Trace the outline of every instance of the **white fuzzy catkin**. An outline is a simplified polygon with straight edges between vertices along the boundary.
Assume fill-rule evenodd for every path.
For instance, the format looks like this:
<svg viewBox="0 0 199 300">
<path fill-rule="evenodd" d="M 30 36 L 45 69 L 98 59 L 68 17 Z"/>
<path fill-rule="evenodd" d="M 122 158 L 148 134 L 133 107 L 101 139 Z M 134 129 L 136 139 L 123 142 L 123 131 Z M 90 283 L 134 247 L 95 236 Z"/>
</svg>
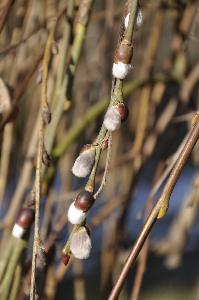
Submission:
<svg viewBox="0 0 199 300">
<path fill-rule="evenodd" d="M 91 250 L 92 245 L 91 244 L 91 239 L 86 229 L 87 228 L 82 227 L 82 228 L 73 234 L 70 241 L 70 249 L 72 253 L 76 258 L 81 259 L 85 259 L 89 257 Z"/>
<path fill-rule="evenodd" d="M 84 151 L 81 153 L 80 154 L 75 161 L 73 166 L 72 168 L 72 172 L 75 176 L 80 177 L 85 177 L 90 174 L 91 170 L 95 160 L 95 149 L 93 148 L 94 149 L 89 149 Z"/>
<path fill-rule="evenodd" d="M 136 20 L 136 27 L 139 28 L 140 28 L 143 22 L 143 15 L 141 9 L 138 9 Z M 125 30 L 128 26 L 130 15 L 130 13 L 128 13 L 125 18 L 124 20 L 124 24 L 125 28 Z"/>
<path fill-rule="evenodd" d="M 13 228 L 12 232 L 12 236 L 18 239 L 21 239 L 25 231 L 25 229 L 20 226 L 20 225 L 16 223 Z"/>
<path fill-rule="evenodd" d="M 71 224 L 76 225 L 80 224 L 84 221 L 86 217 L 86 213 L 81 210 L 76 208 L 74 204 L 75 204 L 75 200 L 70 206 L 68 210 L 68 219 Z"/>
<path fill-rule="evenodd" d="M 104 122 L 103 123 L 107 130 L 112 131 L 114 131 L 120 128 L 121 124 L 121 117 L 119 112 L 117 108 L 113 106 L 109 108 L 108 109 L 106 113 L 104 118 Z"/>
<path fill-rule="evenodd" d="M 129 64 L 125 64 L 119 61 L 120 62 L 114 63 L 113 62 L 112 73 L 112 74 L 115 78 L 120 79 L 124 79 L 127 75 L 130 69 L 131 69 L 131 65 Z"/>
</svg>

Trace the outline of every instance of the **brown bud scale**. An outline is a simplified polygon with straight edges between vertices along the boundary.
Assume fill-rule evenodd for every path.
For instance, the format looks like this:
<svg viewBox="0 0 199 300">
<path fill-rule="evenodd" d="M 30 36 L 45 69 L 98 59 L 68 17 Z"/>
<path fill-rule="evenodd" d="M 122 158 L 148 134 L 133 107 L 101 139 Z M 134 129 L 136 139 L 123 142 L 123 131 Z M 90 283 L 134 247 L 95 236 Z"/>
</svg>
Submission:
<svg viewBox="0 0 199 300">
<path fill-rule="evenodd" d="M 94 198 L 92 193 L 88 191 L 84 190 L 85 191 L 81 191 L 77 196 L 75 200 L 75 203 L 74 204 L 76 208 L 81 210 L 85 212 L 88 211 L 93 204 L 94 202 Z"/>
<path fill-rule="evenodd" d="M 63 263 L 65 266 L 69 263 L 70 257 L 71 256 L 65 253 L 63 251 L 61 257 Z"/>
<path fill-rule="evenodd" d="M 125 44 L 120 44 L 118 48 L 116 50 L 114 58 L 114 62 L 116 63 L 121 62 L 125 64 L 130 64 L 133 54 L 133 47 L 131 45 Z"/>
<path fill-rule="evenodd" d="M 29 208 L 24 208 L 21 210 L 16 223 L 21 227 L 25 229 L 27 229 L 31 226 L 34 221 L 34 217 L 35 213 L 33 209 Z"/>
<path fill-rule="evenodd" d="M 128 108 L 122 103 L 121 103 L 117 105 L 117 108 L 120 114 L 121 118 L 121 120 L 122 122 L 126 120 L 128 116 Z"/>
</svg>

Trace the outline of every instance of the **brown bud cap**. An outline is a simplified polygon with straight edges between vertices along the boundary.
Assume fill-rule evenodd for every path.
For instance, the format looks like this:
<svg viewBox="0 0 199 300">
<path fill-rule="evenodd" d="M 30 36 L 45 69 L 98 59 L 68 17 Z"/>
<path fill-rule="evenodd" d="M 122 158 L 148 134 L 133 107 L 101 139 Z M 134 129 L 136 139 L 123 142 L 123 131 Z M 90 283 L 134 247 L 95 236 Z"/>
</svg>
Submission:
<svg viewBox="0 0 199 300">
<path fill-rule="evenodd" d="M 21 209 L 21 210 L 16 223 L 21 227 L 25 229 L 27 229 L 31 226 L 34 221 L 34 217 L 35 213 L 33 209 L 29 208 L 25 208 Z"/>
<path fill-rule="evenodd" d="M 117 108 L 120 114 L 121 118 L 121 120 L 122 122 L 126 120 L 128 116 L 128 108 L 122 103 L 121 103 L 117 105 Z"/>
<path fill-rule="evenodd" d="M 93 204 L 94 202 L 94 198 L 92 193 L 88 191 L 84 190 L 80 192 L 77 196 L 75 200 L 75 203 L 74 204 L 76 208 L 81 210 L 85 212 L 88 211 Z"/>
<path fill-rule="evenodd" d="M 70 257 L 71 256 L 67 254 L 63 252 L 62 251 L 61 257 L 62 261 L 65 266 L 69 263 Z"/>
<path fill-rule="evenodd" d="M 114 60 L 115 63 L 121 62 L 125 64 L 130 64 L 133 54 L 133 49 L 132 45 L 126 44 L 120 44 L 118 48 L 116 50 Z"/>
</svg>

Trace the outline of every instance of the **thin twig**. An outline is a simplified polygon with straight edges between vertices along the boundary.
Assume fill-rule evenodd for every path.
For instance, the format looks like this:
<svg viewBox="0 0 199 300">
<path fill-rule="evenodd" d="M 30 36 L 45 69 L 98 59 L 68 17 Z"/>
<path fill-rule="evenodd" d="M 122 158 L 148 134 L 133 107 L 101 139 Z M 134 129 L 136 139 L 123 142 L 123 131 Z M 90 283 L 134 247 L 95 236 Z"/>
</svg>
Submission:
<svg viewBox="0 0 199 300">
<path fill-rule="evenodd" d="M 149 249 L 149 236 L 148 236 L 140 254 L 139 260 L 135 276 L 134 283 L 131 294 L 131 300 L 137 300 L 139 299 L 139 295 L 143 279 L 146 266 L 147 262 L 148 255 Z M 148 198 L 146 202 L 144 214 L 144 221 L 146 221 L 146 219 L 153 206 L 153 192 L 152 194 L 153 187 L 151 191 L 149 194 Z M 157 168 L 154 177 L 152 186 L 154 186 L 157 181 L 159 181 L 159 177 L 162 172 L 162 168 L 163 168 L 162 164 L 160 163 Z"/>
<path fill-rule="evenodd" d="M 131 268 L 135 262 L 140 252 L 145 241 L 157 219 L 162 217 L 165 215 L 169 205 L 169 199 L 182 170 L 185 164 L 189 157 L 191 152 L 199 137 L 199 117 L 197 113 L 195 116 L 195 123 L 190 131 L 188 136 L 187 141 L 182 150 L 174 167 L 171 172 L 170 176 L 169 176 L 162 192 L 156 204 L 152 210 L 138 237 L 124 266 L 121 272 L 117 281 L 112 290 L 108 299 L 113 300 L 117 299 L 120 293 L 129 272 Z"/>
<path fill-rule="evenodd" d="M 53 19 L 51 25 L 48 39 L 46 45 L 43 61 L 43 72 L 42 76 L 41 97 L 40 124 L 38 142 L 38 146 L 37 163 L 34 188 L 35 192 L 35 220 L 34 241 L 33 245 L 32 266 L 31 285 L 30 296 L 30 300 L 35 300 L 35 287 L 36 265 L 36 261 L 37 249 L 40 244 L 40 235 L 39 231 L 40 219 L 40 207 L 41 185 L 41 176 L 42 162 L 42 158 L 44 147 L 44 137 L 45 121 L 43 117 L 43 113 L 47 108 L 48 110 L 47 91 L 48 65 L 50 60 L 51 50 L 52 45 L 56 26 L 56 19 Z"/>
<path fill-rule="evenodd" d="M 107 178 L 108 171 L 109 169 L 111 153 L 112 141 L 112 135 L 113 134 L 109 133 L 108 143 L 108 147 L 106 160 L 104 172 L 102 180 L 100 186 L 97 191 L 94 195 L 94 198 L 97 198 L 101 192 L 106 182 Z"/>
</svg>

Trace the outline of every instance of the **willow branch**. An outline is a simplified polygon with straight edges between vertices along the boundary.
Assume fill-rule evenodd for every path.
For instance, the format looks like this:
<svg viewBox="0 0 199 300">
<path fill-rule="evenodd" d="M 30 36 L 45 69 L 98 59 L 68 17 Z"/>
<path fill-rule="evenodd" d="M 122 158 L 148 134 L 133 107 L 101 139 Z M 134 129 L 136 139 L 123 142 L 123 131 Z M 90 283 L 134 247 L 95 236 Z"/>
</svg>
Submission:
<svg viewBox="0 0 199 300">
<path fill-rule="evenodd" d="M 40 223 L 40 207 L 41 185 L 41 176 L 42 162 L 42 158 L 44 147 L 44 130 L 45 128 L 44 111 L 48 110 L 47 91 L 48 66 L 49 65 L 51 49 L 53 41 L 56 25 L 56 19 L 53 19 L 50 30 L 48 39 L 46 45 L 43 61 L 43 72 L 42 76 L 41 97 L 41 102 L 40 121 L 38 143 L 37 165 L 36 168 L 35 182 L 34 186 L 35 192 L 35 220 L 34 241 L 33 246 L 32 265 L 31 286 L 30 295 L 30 299 L 33 300 L 35 299 L 35 289 L 36 257 L 37 249 L 40 243 L 39 225 Z"/>
<path fill-rule="evenodd" d="M 179 156 L 177 161 L 170 174 L 167 180 L 163 190 L 156 204 L 152 210 L 137 239 L 126 262 L 118 279 L 112 290 L 110 295 L 108 299 L 113 300 L 117 299 L 120 293 L 126 279 L 131 268 L 134 264 L 139 254 L 146 239 L 151 231 L 153 226 L 158 218 L 162 218 L 165 215 L 169 205 L 169 201 L 173 190 L 183 168 L 189 157 L 191 152 L 199 137 L 199 116 L 197 113 L 195 116 L 194 124 L 188 135 L 187 140 Z"/>
</svg>

